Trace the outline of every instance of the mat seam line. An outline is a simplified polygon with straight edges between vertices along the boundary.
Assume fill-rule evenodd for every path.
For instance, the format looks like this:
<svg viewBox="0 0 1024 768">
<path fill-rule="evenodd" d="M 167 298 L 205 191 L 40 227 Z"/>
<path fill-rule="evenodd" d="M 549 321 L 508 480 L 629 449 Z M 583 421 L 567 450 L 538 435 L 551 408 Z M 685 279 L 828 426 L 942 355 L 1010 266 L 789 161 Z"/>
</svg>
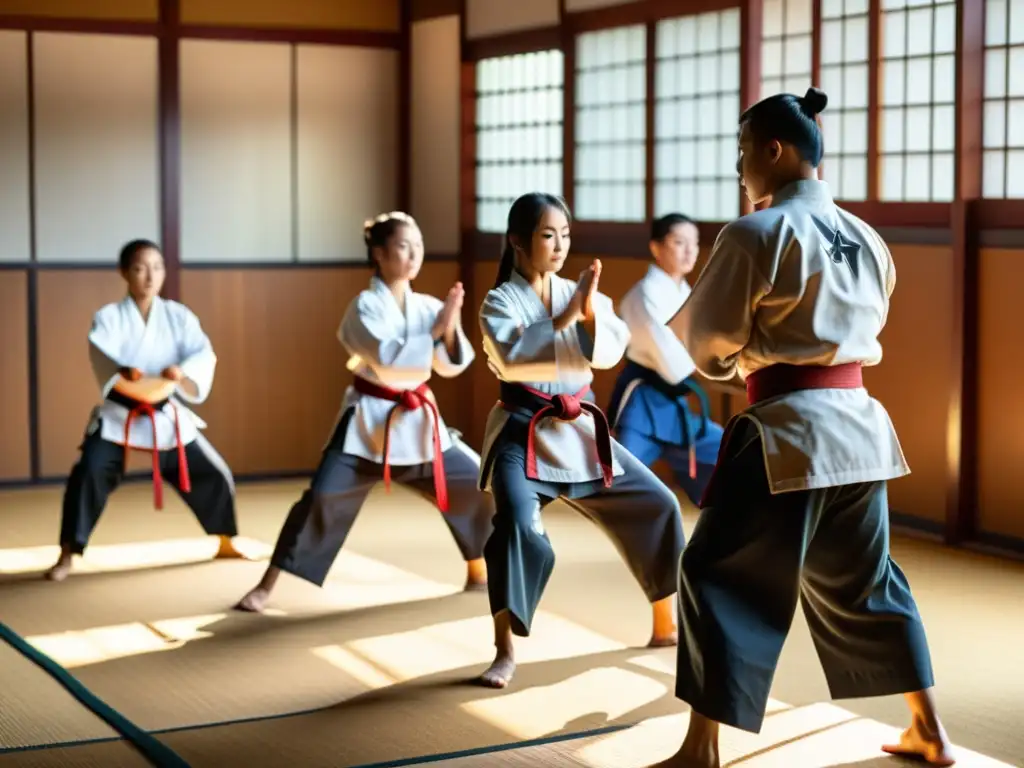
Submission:
<svg viewBox="0 0 1024 768">
<path fill-rule="evenodd" d="M 120 734 L 122 738 L 108 738 L 92 740 L 74 745 L 79 746 L 89 743 L 126 741 L 157 768 L 190 768 L 189 764 L 168 746 L 160 741 L 148 731 L 135 724 L 96 695 L 66 669 L 52 658 L 35 647 L 7 625 L 0 621 L 0 639 L 25 658 L 40 668 L 65 689 L 69 694 L 94 715 Z M 29 750 L 23 748 L 1 749 L 0 754 Z M 44 748 L 58 748 L 63 745 L 55 744 Z M 38 745 L 34 745 L 28 749 L 33 749 Z"/>
<path fill-rule="evenodd" d="M 348 768 L 397 768 L 526 748 L 582 739 L 618 732 L 634 727 L 637 723 L 611 725 L 582 731 L 492 745 L 476 747 L 450 752 L 429 754 L 378 762 L 353 765 Z M 236 720 L 163 728 L 142 732 L 154 737 L 167 734 L 244 724 L 269 720 L 296 717 L 325 711 L 320 708 L 264 717 L 260 716 Z M 113 737 L 0 748 L 0 755 L 51 749 L 72 748 L 97 744 L 121 742 L 131 739 Z"/>
</svg>

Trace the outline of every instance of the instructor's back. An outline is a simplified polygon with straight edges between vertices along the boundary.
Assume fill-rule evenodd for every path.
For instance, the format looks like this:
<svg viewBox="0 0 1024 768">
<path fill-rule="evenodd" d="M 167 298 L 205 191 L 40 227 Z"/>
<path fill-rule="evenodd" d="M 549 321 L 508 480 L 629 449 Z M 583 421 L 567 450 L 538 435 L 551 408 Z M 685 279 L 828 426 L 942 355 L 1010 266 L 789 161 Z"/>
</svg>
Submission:
<svg viewBox="0 0 1024 768">
<path fill-rule="evenodd" d="M 748 199 L 771 206 L 726 225 L 687 302 L 669 324 L 706 378 L 726 380 L 738 375 L 746 381 L 749 407 L 727 425 L 715 471 L 702 501 L 702 514 L 681 560 L 679 597 L 681 626 L 676 693 L 693 708 L 689 731 L 678 754 L 659 765 L 692 768 L 718 768 L 718 725 L 760 732 L 779 654 L 800 600 L 834 699 L 905 694 L 913 722 L 898 744 L 883 746 L 884 751 L 918 756 L 934 765 L 952 765 L 951 747 L 936 713 L 931 691 L 934 682 L 925 631 L 906 577 L 890 557 L 886 482 L 910 473 L 888 414 L 863 386 L 862 368 L 882 361 L 881 334 L 895 282 L 895 269 L 888 249 L 871 226 L 836 206 L 825 183 L 817 179 L 823 144 L 817 118 L 828 102 L 824 93 L 812 88 L 802 97 L 785 94 L 764 99 L 741 116 L 739 170 Z"/>
</svg>

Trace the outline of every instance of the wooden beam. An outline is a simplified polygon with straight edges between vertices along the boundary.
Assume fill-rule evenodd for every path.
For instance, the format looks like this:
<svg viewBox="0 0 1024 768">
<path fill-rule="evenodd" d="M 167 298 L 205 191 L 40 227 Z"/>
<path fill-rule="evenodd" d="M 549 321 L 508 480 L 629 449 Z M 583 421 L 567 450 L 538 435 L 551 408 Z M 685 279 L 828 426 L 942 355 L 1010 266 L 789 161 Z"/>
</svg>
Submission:
<svg viewBox="0 0 1024 768">
<path fill-rule="evenodd" d="M 169 299 L 180 300 L 180 272 L 181 266 L 180 243 L 180 149 L 181 143 L 180 106 L 180 76 L 178 26 L 180 17 L 179 0 L 160 0 L 159 9 L 160 13 L 158 47 L 158 108 L 160 171 L 160 236 L 166 271 L 163 293 Z"/>
<path fill-rule="evenodd" d="M 982 193 L 982 153 L 984 70 L 984 0 L 961 0 L 957 4 L 958 47 L 956 61 L 957 108 L 955 114 L 956 155 L 955 178 L 955 199 L 951 211 L 952 242 L 955 289 L 951 307 L 953 326 L 950 340 L 954 356 L 954 378 L 950 389 L 947 413 L 947 489 L 944 539 L 948 544 L 957 545 L 975 538 L 977 531 L 978 471 L 978 412 L 979 244 L 976 208 Z"/>
</svg>

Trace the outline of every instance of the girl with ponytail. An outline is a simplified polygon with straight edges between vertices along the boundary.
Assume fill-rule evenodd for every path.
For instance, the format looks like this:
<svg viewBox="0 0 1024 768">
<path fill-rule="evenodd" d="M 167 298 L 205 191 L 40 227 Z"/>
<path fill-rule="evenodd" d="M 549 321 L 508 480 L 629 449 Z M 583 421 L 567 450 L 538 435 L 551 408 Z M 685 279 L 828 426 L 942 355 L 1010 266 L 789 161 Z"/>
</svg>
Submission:
<svg viewBox="0 0 1024 768">
<path fill-rule="evenodd" d="M 554 565 L 554 553 L 543 526 L 541 510 L 560 497 L 595 521 L 613 540 L 654 607 L 653 646 L 673 645 L 676 641 L 673 605 L 678 560 L 684 544 L 679 505 L 673 493 L 648 469 L 611 438 L 607 420 L 589 392 L 594 370 L 617 366 L 629 339 L 628 329 L 616 315 L 609 298 L 598 291 L 602 263 L 594 260 L 575 281 L 558 276 L 569 253 L 571 216 L 563 200 L 545 193 L 530 193 L 516 200 L 509 213 L 505 243 L 494 287 L 486 296 L 480 312 L 483 347 L 500 384 L 500 399 L 487 419 L 479 487 L 491 491 L 495 504 L 494 530 L 485 547 L 491 610 L 494 622 L 496 659 L 480 678 L 485 686 L 507 687 L 515 671 L 513 635 L 528 636 L 532 620 Z"/>
</svg>

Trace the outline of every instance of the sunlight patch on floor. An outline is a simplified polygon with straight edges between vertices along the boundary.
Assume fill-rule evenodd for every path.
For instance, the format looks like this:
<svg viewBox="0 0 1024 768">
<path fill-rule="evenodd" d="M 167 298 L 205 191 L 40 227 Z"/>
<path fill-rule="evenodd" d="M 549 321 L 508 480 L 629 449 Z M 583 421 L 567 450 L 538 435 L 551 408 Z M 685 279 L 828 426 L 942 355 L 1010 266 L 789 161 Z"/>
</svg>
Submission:
<svg viewBox="0 0 1024 768">
<path fill-rule="evenodd" d="M 590 721 L 585 727 L 593 728 L 628 717 L 631 713 L 660 699 L 670 692 L 668 686 L 649 677 L 616 667 L 604 666 L 589 670 L 549 685 L 535 686 L 495 693 L 461 705 L 462 710 L 507 732 L 516 739 L 533 739 L 564 730 L 578 730 L 581 726 L 573 723 L 585 717 Z M 604 722 L 593 723 L 594 714 L 603 717 Z"/>
<path fill-rule="evenodd" d="M 324 594 L 332 608 L 346 610 L 444 597 L 462 592 L 461 586 L 434 581 L 378 560 L 343 550 L 336 561 L 323 587 Z"/>
<path fill-rule="evenodd" d="M 404 681 L 474 665 L 486 665 L 494 659 L 492 619 L 486 616 L 441 623 L 409 631 L 351 641 L 346 646 L 372 662 L 397 680 Z M 565 659 L 626 649 L 624 644 L 614 641 L 559 616 L 541 611 L 537 614 L 530 638 L 516 638 L 516 655 L 519 665 L 559 659 Z"/>
<path fill-rule="evenodd" d="M 219 540 L 215 537 L 199 537 L 106 545 L 94 545 L 89 547 L 83 556 L 75 556 L 71 577 L 78 573 L 101 573 L 205 562 L 212 560 L 219 550 Z M 0 549 L 0 574 L 43 572 L 55 564 L 61 549 L 55 544 L 42 546 Z M 271 549 L 265 542 L 239 536 L 235 541 L 239 550 L 252 559 L 269 557 Z"/>
<path fill-rule="evenodd" d="M 212 632 L 204 631 L 202 627 L 224 619 L 226 614 L 216 614 L 161 620 L 147 623 L 135 622 L 43 635 L 29 636 L 25 638 L 32 645 L 66 668 L 76 668 L 111 660 L 150 653 L 176 650 L 190 642 L 214 636 Z"/>
<path fill-rule="evenodd" d="M 900 730 L 876 721 L 864 718 L 831 703 L 818 703 L 807 706 L 789 708 L 767 715 L 761 734 L 752 734 L 725 727 L 721 732 L 722 765 L 749 768 L 822 768 L 878 761 L 890 762 L 889 757 L 880 750 L 881 744 L 898 742 Z M 632 728 L 595 739 L 573 751 L 573 757 L 586 768 L 641 768 L 666 758 L 676 751 L 686 731 L 689 713 L 649 719 Z M 1013 768 L 1008 764 L 965 749 L 958 749 L 958 768 Z M 893 768 L 904 764 L 891 758 Z"/>
</svg>

